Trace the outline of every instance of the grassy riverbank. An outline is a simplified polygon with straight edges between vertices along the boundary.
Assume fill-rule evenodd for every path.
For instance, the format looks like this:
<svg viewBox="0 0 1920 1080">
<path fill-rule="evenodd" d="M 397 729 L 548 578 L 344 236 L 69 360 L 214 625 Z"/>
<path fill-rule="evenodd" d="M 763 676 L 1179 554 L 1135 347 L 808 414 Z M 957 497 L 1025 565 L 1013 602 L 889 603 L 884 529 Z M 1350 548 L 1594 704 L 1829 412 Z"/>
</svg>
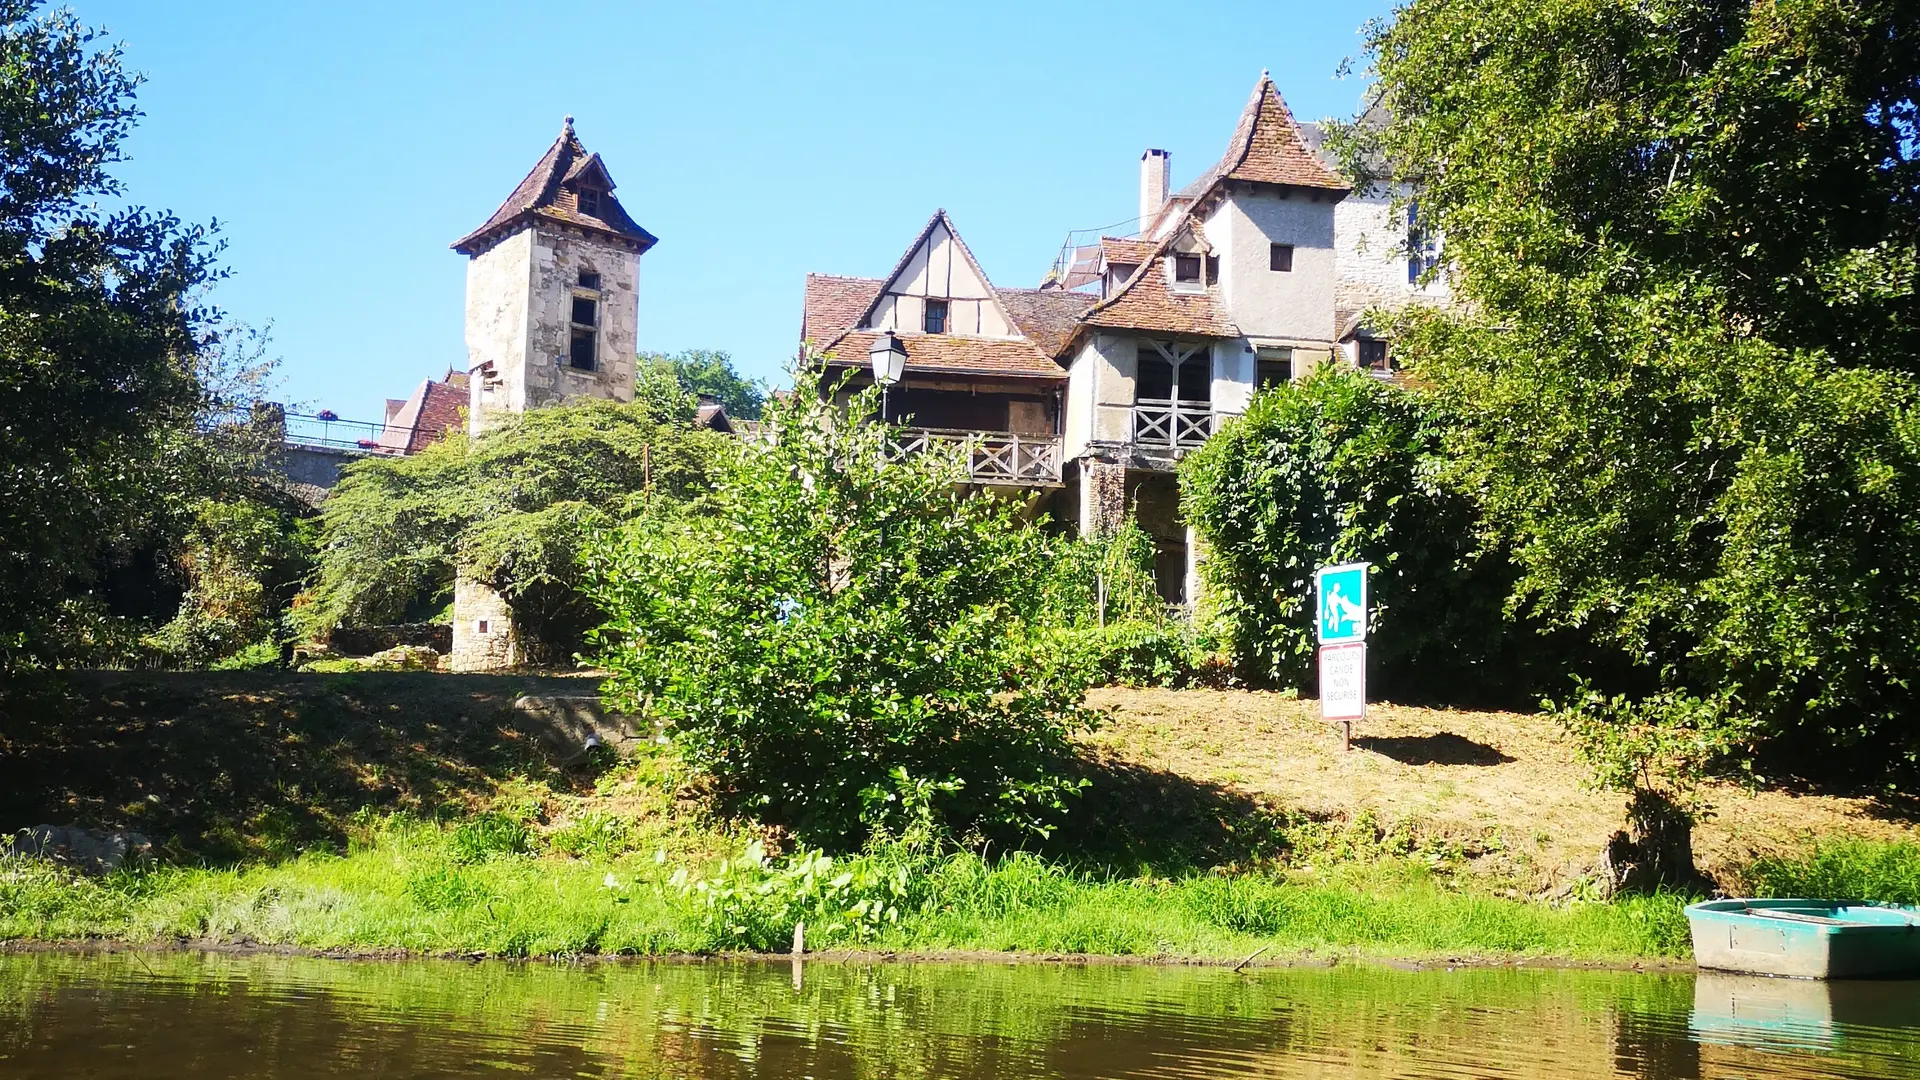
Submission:
<svg viewBox="0 0 1920 1080">
<path fill-rule="evenodd" d="M 72 692 L 29 722 L 13 714 L 0 747 L 29 782 L 0 795 L 8 828 L 45 821 L 143 829 L 162 855 L 146 868 L 89 879 L 47 863 L 0 859 L 0 940 L 207 940 L 354 952 L 482 953 L 502 956 L 786 950 L 795 919 L 809 923 L 809 948 L 931 953 L 1093 954 L 1172 960 L 1355 956 L 1427 959 L 1532 957 L 1618 963 L 1687 957 L 1681 896 L 1596 900 L 1575 859 L 1593 831 L 1618 820 L 1561 773 L 1553 740 L 1522 717 L 1389 708 L 1354 755 L 1338 756 L 1296 703 L 1266 695 L 1113 690 L 1095 696 L 1114 719 L 1087 747 L 1088 796 L 1043 850 L 1008 857 L 890 848 L 797 871 L 786 856 L 743 864 L 749 843 L 780 850 L 784 837 L 701 814 L 664 749 L 623 763 L 554 753 L 501 717 L 515 694 L 580 682 L 403 675 L 316 679 L 115 677 Z M 1752 891 L 1840 893 L 1920 901 L 1920 849 L 1897 801 L 1741 792 L 1738 819 L 1702 844 L 1717 878 Z"/>
<path fill-rule="evenodd" d="M 383 826 L 373 843 L 343 856 L 307 855 L 280 864 L 235 870 L 163 869 L 85 881 L 39 863 L 0 867 L 0 939 L 195 939 L 356 952 L 483 953 L 496 956 L 705 953 L 775 945 L 790 923 L 770 924 L 750 907 L 712 905 L 698 889 L 684 893 L 669 882 L 673 865 L 637 855 L 610 859 L 500 853 L 470 860 L 458 854 L 460 830 L 400 823 Z M 912 902 L 868 933 L 814 930 L 812 947 L 927 953 L 1093 954 L 1142 958 L 1237 960 L 1262 949 L 1272 959 L 1350 955 L 1415 959 L 1532 956 L 1619 962 L 1685 956 L 1685 928 L 1677 898 L 1657 897 L 1555 907 L 1451 888 L 1423 867 L 1404 861 L 1378 863 L 1313 877 L 1263 874 L 1104 880 L 1026 855 L 990 863 L 965 853 L 924 860 L 913 868 Z M 900 861 L 882 853 L 839 863 L 836 873 Z"/>
</svg>

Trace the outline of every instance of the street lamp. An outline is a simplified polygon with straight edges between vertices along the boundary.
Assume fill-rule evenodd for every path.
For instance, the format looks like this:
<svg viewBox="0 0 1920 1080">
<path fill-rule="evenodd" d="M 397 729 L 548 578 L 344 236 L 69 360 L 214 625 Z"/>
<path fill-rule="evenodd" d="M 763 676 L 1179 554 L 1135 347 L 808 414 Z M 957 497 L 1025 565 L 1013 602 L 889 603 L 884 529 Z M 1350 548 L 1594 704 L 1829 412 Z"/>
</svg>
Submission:
<svg viewBox="0 0 1920 1080">
<path fill-rule="evenodd" d="M 893 331 L 889 330 L 875 338 L 869 350 L 873 379 L 882 389 L 883 396 L 882 409 L 883 420 L 888 420 L 887 396 L 889 388 L 901 381 L 907 356 L 906 348 Z"/>
</svg>

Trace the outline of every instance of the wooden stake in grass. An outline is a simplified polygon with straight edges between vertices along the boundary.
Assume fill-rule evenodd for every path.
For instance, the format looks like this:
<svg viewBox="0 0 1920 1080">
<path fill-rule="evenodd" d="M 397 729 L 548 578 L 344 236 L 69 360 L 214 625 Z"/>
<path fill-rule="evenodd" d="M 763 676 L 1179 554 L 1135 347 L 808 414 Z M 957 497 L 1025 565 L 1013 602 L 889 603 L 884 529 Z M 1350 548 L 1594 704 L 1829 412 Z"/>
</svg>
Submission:
<svg viewBox="0 0 1920 1080">
<path fill-rule="evenodd" d="M 1259 956 L 1267 951 L 1270 946 L 1263 945 L 1250 954 L 1242 960 L 1231 969 L 1232 973 L 1238 973 Z"/>
</svg>

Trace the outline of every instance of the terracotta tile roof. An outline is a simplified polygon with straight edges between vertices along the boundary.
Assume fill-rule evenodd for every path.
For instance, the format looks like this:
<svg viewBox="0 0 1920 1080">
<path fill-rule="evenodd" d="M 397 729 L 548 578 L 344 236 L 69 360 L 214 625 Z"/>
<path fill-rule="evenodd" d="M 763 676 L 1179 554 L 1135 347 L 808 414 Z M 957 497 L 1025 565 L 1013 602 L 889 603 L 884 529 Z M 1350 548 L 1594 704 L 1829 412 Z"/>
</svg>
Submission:
<svg viewBox="0 0 1920 1080">
<path fill-rule="evenodd" d="M 452 245 L 453 249 L 470 256 L 534 218 L 544 218 L 624 239 L 644 251 L 657 243 L 657 238 L 633 221 L 612 193 L 615 184 L 598 155 L 588 153 L 575 135 L 569 116 L 559 137 L 487 222 Z M 598 214 L 582 213 L 572 185 L 584 180 L 603 190 Z"/>
<path fill-rule="evenodd" d="M 469 405 L 467 376 L 450 374 L 446 382 L 425 379 L 411 396 L 389 415 L 379 441 L 380 449 L 388 453 L 411 454 L 418 452 L 464 426 L 460 411 Z"/>
<path fill-rule="evenodd" d="M 1051 357 L 1071 337 L 1077 317 L 1098 298 L 1056 290 L 994 289 L 995 298 L 1022 337 L 1008 339 L 949 334 L 899 333 L 908 353 L 906 371 L 1061 379 L 1066 373 Z M 877 334 L 854 328 L 867 323 L 887 284 L 897 278 L 935 229 L 942 225 L 983 283 L 988 280 L 943 209 L 935 212 L 885 279 L 855 278 L 813 274 L 807 276 L 801 338 L 829 355 L 829 365 L 865 367 L 868 363 L 867 351 Z"/>
<path fill-rule="evenodd" d="M 907 351 L 905 374 L 910 377 L 917 373 L 990 375 L 1005 377 L 1032 377 L 1064 380 L 1066 371 L 1032 342 L 1021 339 L 998 339 L 951 335 L 899 334 L 900 339 Z M 868 364 L 868 350 L 878 334 L 865 330 L 849 332 L 835 342 L 829 351 L 828 364 L 832 366 L 865 368 Z"/>
<path fill-rule="evenodd" d="M 1100 242 L 1104 256 L 1108 264 L 1140 265 L 1151 257 L 1156 247 L 1152 240 L 1102 237 Z"/>
<path fill-rule="evenodd" d="M 872 305 L 884 284 L 881 279 L 846 277 L 809 273 L 806 278 L 801 341 L 813 343 L 817 347 L 824 347 L 857 324 Z"/>
<path fill-rule="evenodd" d="M 1268 74 L 1263 72 L 1241 117 L 1224 157 L 1175 197 L 1199 201 L 1222 180 L 1239 180 L 1344 192 L 1352 186 L 1317 157 Z"/>
<path fill-rule="evenodd" d="M 1227 314 L 1217 283 L 1210 282 L 1203 291 L 1176 291 L 1168 283 L 1165 258 L 1174 253 L 1175 242 L 1189 236 L 1204 249 L 1210 250 L 1200 222 L 1191 217 L 1160 242 L 1145 246 L 1144 256 L 1136 247 L 1128 254 L 1141 256 L 1139 268 L 1116 292 L 1090 309 L 1082 321 L 1084 326 L 1142 330 L 1213 337 L 1238 337 L 1240 332 Z"/>
<path fill-rule="evenodd" d="M 1058 357 L 1069 342 L 1080 319 L 1100 298 L 1096 295 L 1057 289 L 1022 289 L 996 288 L 997 296 L 1023 335 L 1048 356 Z"/>
</svg>

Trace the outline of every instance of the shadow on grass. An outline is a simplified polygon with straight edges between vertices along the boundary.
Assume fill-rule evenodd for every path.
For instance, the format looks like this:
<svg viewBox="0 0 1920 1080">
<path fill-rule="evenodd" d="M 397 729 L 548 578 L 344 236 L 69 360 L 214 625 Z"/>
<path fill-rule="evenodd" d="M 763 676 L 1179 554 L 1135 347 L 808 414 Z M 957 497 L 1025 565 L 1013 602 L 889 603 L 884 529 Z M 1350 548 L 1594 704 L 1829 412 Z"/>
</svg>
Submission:
<svg viewBox="0 0 1920 1080">
<path fill-rule="evenodd" d="M 1091 871 L 1131 876 L 1142 873 L 1169 875 L 1216 868 L 1243 868 L 1269 863 L 1288 853 L 1287 827 L 1302 820 L 1256 798 L 1224 786 L 1107 757 L 1081 757 L 1076 770 L 1091 783 L 1066 814 L 1062 824 L 1041 848 L 1043 853 Z"/>
<path fill-rule="evenodd" d="M 1489 745 L 1449 732 L 1440 732 L 1433 735 L 1380 737 L 1358 736 L 1352 740 L 1356 748 L 1377 753 L 1407 765 L 1450 765 L 1493 766 L 1512 762 L 1516 759 Z"/>
<path fill-rule="evenodd" d="M 508 705 L 528 692 L 591 693 L 591 681 L 402 672 L 344 674 L 234 673 L 86 673 L 0 688 L 0 766 L 9 780 L 0 786 L 0 831 L 44 823 L 135 830 L 148 836 L 171 860 L 217 863 L 343 844 L 352 816 L 363 808 L 434 814 L 513 776 L 553 777 L 558 767 L 535 741 L 510 723 Z"/>
</svg>

